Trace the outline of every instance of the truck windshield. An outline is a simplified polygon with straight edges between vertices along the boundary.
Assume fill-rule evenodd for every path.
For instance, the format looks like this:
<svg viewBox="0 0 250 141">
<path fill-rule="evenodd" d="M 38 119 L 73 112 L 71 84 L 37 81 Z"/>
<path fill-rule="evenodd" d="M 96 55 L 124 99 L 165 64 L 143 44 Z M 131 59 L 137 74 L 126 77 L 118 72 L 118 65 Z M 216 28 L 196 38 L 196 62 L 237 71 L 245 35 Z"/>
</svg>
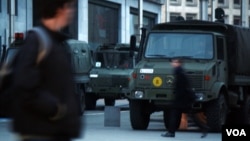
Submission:
<svg viewBox="0 0 250 141">
<path fill-rule="evenodd" d="M 129 56 L 129 52 L 127 51 L 99 51 L 101 52 L 96 52 L 96 62 L 102 63 L 101 64 L 100 68 L 117 68 L 126 69 L 131 68 L 133 67 L 132 60 Z"/>
<path fill-rule="evenodd" d="M 171 58 L 180 57 L 196 59 L 212 59 L 213 57 L 213 38 L 211 34 L 207 34 L 183 33 L 150 33 L 147 42 L 145 54 L 145 57 L 150 58 Z"/>
</svg>

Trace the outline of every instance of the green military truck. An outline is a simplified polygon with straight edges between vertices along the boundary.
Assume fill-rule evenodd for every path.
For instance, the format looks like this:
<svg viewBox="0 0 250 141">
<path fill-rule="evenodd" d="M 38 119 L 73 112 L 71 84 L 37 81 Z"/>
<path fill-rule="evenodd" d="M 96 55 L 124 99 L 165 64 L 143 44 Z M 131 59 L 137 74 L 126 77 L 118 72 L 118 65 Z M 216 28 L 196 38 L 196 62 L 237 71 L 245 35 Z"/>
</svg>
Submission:
<svg viewBox="0 0 250 141">
<path fill-rule="evenodd" d="M 246 123 L 250 124 L 250 54 L 250 44 L 249 40 L 250 34 L 250 30 L 245 28 L 235 26 L 217 22 L 208 22 L 195 20 L 193 21 L 180 21 L 158 24 L 146 35 L 146 38 L 142 38 L 142 45 L 140 49 L 140 59 L 133 72 L 133 80 L 134 86 L 132 92 L 127 95 L 130 102 L 130 120 L 133 129 L 140 130 L 146 130 L 150 120 L 150 116 L 153 112 L 160 111 L 164 111 L 164 118 L 165 126 L 168 122 L 168 111 L 174 98 L 173 87 L 175 77 L 172 72 L 172 68 L 170 62 L 172 58 L 180 57 L 184 59 L 184 67 L 191 82 L 192 87 L 198 97 L 193 107 L 193 112 L 202 112 L 204 115 L 204 120 L 211 129 L 211 131 L 220 131 L 223 124 L 230 120 L 228 118 L 237 117 L 230 122 Z"/>
<path fill-rule="evenodd" d="M 129 44 L 123 44 L 105 44 L 98 47 L 94 54 L 95 66 L 91 70 L 89 74 L 90 80 L 86 88 L 86 109 L 96 109 L 96 100 L 103 98 L 106 106 L 115 106 L 115 99 L 123 99 L 126 94 L 130 92 L 130 85 L 131 75 L 133 71 L 133 60 L 130 56 L 130 48 Z"/>
</svg>

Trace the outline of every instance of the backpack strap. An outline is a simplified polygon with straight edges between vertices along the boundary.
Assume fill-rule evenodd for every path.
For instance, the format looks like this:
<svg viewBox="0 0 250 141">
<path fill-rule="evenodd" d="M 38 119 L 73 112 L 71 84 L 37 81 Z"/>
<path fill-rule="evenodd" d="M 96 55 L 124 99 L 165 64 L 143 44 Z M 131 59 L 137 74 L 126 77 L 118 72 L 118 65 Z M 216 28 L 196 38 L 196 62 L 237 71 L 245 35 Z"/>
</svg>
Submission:
<svg viewBox="0 0 250 141">
<path fill-rule="evenodd" d="M 31 31 L 35 32 L 38 36 L 38 40 L 39 44 L 38 54 L 36 62 L 38 64 L 48 55 L 51 49 L 52 42 L 50 38 L 49 37 L 48 33 L 46 32 L 44 28 L 40 27 L 34 27 L 34 28 L 29 31 Z"/>
</svg>

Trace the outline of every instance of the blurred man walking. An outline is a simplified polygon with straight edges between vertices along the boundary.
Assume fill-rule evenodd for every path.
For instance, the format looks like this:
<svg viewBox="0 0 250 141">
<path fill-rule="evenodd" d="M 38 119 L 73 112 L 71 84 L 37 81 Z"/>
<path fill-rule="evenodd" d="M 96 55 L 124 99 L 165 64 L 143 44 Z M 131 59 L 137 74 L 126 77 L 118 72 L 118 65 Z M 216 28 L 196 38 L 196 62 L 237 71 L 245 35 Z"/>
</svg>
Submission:
<svg viewBox="0 0 250 141">
<path fill-rule="evenodd" d="M 74 8 L 75 0 L 39 0 L 39 14 L 41 17 L 41 23 L 40 27 L 46 32 L 47 37 L 51 42 L 46 55 L 38 65 L 37 61 L 39 54 L 40 44 L 37 33 L 31 31 L 27 33 L 26 39 L 24 44 L 20 49 L 17 60 L 17 63 L 14 75 L 15 81 L 14 80 L 15 101 L 13 121 L 13 131 L 19 135 L 22 141 L 69 141 L 74 138 L 78 138 L 80 136 L 81 126 L 81 122 L 78 110 L 78 105 L 75 92 L 74 94 L 74 83 L 72 73 L 71 63 L 67 45 L 65 41 L 69 38 L 60 32 L 62 29 L 69 25 L 72 20 L 75 10 Z"/>
</svg>

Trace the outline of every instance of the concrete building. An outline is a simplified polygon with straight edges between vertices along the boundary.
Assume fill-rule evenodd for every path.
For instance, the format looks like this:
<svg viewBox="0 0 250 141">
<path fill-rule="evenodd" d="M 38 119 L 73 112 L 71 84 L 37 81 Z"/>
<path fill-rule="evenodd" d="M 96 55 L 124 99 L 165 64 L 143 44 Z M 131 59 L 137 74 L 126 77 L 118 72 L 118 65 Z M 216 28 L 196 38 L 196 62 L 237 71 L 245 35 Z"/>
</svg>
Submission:
<svg viewBox="0 0 250 141">
<path fill-rule="evenodd" d="M 32 27 L 33 26 L 32 13 L 32 0 L 14 0 L 15 4 L 14 18 L 14 22 L 13 31 L 16 32 L 22 32 L 26 31 Z M 8 45 L 11 39 L 10 36 L 10 13 L 11 9 L 10 0 L 0 0 L 0 33 L 1 41 L 0 45 L 4 44 Z"/>
<path fill-rule="evenodd" d="M 93 48 L 102 43 L 129 43 L 130 39 L 130 36 L 134 34 L 138 34 L 138 29 L 137 31 L 139 25 L 138 20 L 138 0 L 83 0 L 79 1 L 78 22 L 79 22 L 78 31 L 79 31 L 78 38 L 81 40 L 88 41 Z M 149 29 L 154 25 L 161 22 L 162 17 L 161 13 L 163 5 L 163 0 L 143 0 L 143 26 Z"/>
<path fill-rule="evenodd" d="M 88 42 L 91 46 L 95 47 L 100 44 L 105 43 L 129 43 L 130 37 L 133 34 L 138 34 L 138 0 L 78 0 L 77 4 L 75 20 L 71 26 L 64 31 L 70 33 L 74 38 Z M 15 7 L 14 6 L 15 14 L 13 15 L 14 23 L 10 24 L 10 11 L 11 7 L 10 0 L 0 0 L 0 35 L 2 44 L 9 44 L 10 40 L 10 34 L 13 34 L 17 32 L 21 32 L 25 33 L 29 29 L 38 24 L 37 10 L 39 6 L 37 3 L 37 0 L 13 0 Z M 155 23 L 160 23 L 162 18 L 161 9 L 164 4 L 163 0 L 143 0 L 143 26 L 147 28 L 151 28 Z M 9 25 L 13 25 L 11 29 Z"/>
<path fill-rule="evenodd" d="M 213 12 L 215 8 L 219 7 L 224 9 L 225 13 L 225 23 L 237 25 L 245 25 L 249 27 L 249 21 L 250 9 L 249 0 L 244 0 L 245 4 L 248 8 L 246 12 L 247 20 L 242 22 L 241 17 L 241 0 L 208 0 L 208 20 L 210 21 L 214 21 Z M 163 7 L 163 14 L 165 14 L 164 21 L 170 21 L 174 20 L 177 16 L 183 16 L 186 20 L 195 19 L 200 19 L 200 0 L 166 0 L 165 3 L 165 7 Z"/>
</svg>

